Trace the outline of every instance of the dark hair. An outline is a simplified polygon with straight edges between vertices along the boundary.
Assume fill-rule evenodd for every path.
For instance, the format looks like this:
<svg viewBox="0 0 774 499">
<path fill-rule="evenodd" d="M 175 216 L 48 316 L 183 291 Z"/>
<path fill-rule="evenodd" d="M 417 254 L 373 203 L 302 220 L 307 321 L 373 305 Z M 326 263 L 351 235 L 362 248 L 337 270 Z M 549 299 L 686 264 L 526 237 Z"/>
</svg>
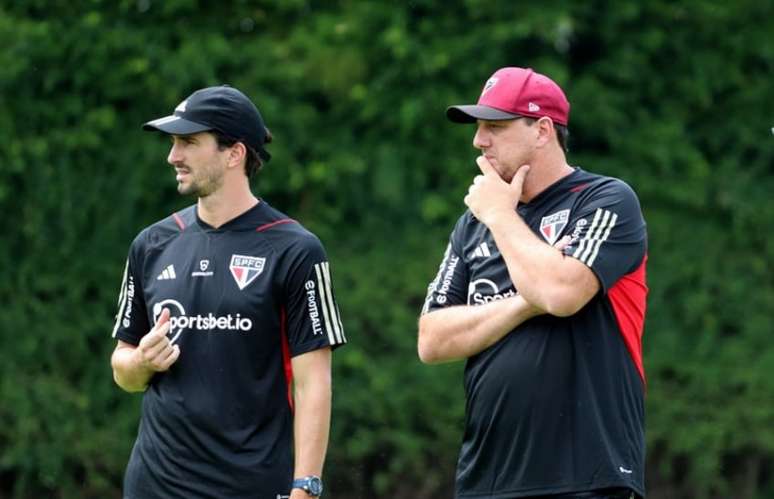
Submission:
<svg viewBox="0 0 774 499">
<path fill-rule="evenodd" d="M 242 142 L 246 149 L 245 168 L 245 175 L 250 179 L 259 172 L 263 165 L 263 162 L 255 149 L 244 143 L 244 142 L 229 136 L 215 129 L 210 132 L 215 136 L 218 148 L 220 151 L 232 146 L 238 142 Z M 270 143 L 272 140 L 272 135 L 268 128 L 266 128 L 266 137 L 264 143 Z"/>
<path fill-rule="evenodd" d="M 569 132 L 568 128 L 564 125 L 559 124 L 554 122 L 553 125 L 556 132 L 557 139 L 560 146 L 566 154 L 569 150 L 568 148 Z M 537 118 L 525 117 L 524 118 L 530 126 L 537 121 Z"/>
<path fill-rule="evenodd" d="M 569 131 L 567 127 L 560 124 L 554 123 L 554 126 L 559 144 L 565 153 L 569 152 L 568 144 L 569 136 Z"/>
</svg>

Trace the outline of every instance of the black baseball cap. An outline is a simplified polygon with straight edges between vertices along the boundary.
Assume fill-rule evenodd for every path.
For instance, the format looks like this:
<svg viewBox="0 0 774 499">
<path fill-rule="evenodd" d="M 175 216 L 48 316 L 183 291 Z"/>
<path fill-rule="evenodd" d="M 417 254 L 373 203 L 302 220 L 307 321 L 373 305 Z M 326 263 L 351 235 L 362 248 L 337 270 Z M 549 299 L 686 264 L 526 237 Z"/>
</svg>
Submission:
<svg viewBox="0 0 774 499">
<path fill-rule="evenodd" d="M 264 122 L 257 108 L 247 96 L 235 88 L 227 85 L 198 89 L 178 105 L 172 115 L 149 121 L 142 126 L 145 131 L 160 131 L 164 133 L 176 135 L 187 135 L 207 131 L 216 130 L 253 148 L 265 162 L 272 158 L 264 148 L 267 132 Z"/>
</svg>

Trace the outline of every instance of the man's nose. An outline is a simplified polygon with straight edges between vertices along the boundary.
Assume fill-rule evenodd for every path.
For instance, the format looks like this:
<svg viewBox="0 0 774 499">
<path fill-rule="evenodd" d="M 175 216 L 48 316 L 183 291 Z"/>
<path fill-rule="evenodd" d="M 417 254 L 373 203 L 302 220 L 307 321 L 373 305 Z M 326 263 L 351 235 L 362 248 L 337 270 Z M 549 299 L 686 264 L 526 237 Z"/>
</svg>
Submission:
<svg viewBox="0 0 774 499">
<path fill-rule="evenodd" d="M 182 162 L 182 154 L 180 149 L 175 142 L 170 149 L 167 159 L 168 163 L 172 165 Z"/>
<path fill-rule="evenodd" d="M 473 146 L 476 148 L 481 149 L 485 148 L 489 146 L 489 136 L 487 131 L 479 124 L 473 140 Z"/>
</svg>

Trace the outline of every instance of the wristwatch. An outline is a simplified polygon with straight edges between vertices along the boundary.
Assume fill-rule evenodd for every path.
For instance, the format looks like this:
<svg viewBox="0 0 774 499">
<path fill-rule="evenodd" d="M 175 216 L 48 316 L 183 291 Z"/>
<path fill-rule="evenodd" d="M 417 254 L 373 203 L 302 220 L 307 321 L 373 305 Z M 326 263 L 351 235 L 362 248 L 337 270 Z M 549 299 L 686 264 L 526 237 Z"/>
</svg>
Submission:
<svg viewBox="0 0 774 499">
<path fill-rule="evenodd" d="M 322 494 L 323 486 L 321 478 L 313 475 L 309 475 L 302 478 L 295 478 L 292 483 L 292 489 L 299 488 L 303 490 L 311 497 L 318 497 Z"/>
</svg>

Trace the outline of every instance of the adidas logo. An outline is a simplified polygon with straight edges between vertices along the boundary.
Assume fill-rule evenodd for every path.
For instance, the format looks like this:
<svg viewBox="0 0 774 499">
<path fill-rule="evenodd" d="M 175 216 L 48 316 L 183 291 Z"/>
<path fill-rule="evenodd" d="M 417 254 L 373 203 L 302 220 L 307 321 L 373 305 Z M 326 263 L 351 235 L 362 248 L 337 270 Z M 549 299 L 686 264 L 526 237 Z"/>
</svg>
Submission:
<svg viewBox="0 0 774 499">
<path fill-rule="evenodd" d="M 474 251 L 472 251 L 469 256 L 469 260 L 477 258 L 491 257 L 491 253 L 486 242 L 482 242 Z"/>
<path fill-rule="evenodd" d="M 170 265 L 165 268 L 157 277 L 157 280 L 165 280 L 174 279 L 176 278 L 176 274 L 174 269 L 174 265 Z"/>
</svg>

